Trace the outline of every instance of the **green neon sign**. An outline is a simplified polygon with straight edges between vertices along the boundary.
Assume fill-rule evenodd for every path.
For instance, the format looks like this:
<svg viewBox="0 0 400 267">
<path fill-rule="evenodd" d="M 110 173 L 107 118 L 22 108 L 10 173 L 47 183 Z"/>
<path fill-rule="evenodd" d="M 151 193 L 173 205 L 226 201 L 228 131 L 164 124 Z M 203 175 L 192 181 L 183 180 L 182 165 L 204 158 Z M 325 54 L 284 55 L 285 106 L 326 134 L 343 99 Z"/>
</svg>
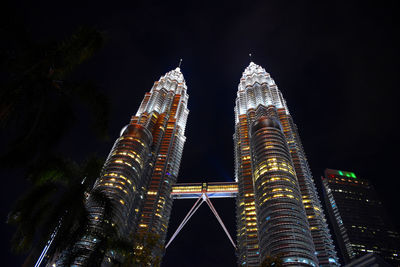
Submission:
<svg viewBox="0 0 400 267">
<path fill-rule="evenodd" d="M 345 176 L 351 178 L 357 178 L 354 172 L 346 172 L 338 170 L 338 174 L 342 176 Z"/>
</svg>

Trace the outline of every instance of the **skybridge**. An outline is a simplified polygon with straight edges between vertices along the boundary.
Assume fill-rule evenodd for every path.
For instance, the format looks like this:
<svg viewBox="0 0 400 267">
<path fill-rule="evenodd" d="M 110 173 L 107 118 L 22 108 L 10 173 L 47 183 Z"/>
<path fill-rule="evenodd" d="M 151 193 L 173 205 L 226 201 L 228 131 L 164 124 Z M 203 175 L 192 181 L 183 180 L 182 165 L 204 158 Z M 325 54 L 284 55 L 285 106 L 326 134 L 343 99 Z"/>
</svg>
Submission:
<svg viewBox="0 0 400 267">
<path fill-rule="evenodd" d="M 217 212 L 210 199 L 213 198 L 236 198 L 238 191 L 238 184 L 235 182 L 214 182 L 210 183 L 180 183 L 176 184 L 172 187 L 171 196 L 174 199 L 197 199 L 196 201 L 166 245 L 165 248 L 167 248 L 177 235 L 184 226 L 198 209 L 204 201 L 208 205 L 222 227 L 230 241 L 235 249 L 237 248 L 235 243 L 229 233 Z"/>
<path fill-rule="evenodd" d="M 237 196 L 238 190 L 238 186 L 236 182 L 213 182 L 209 183 L 181 183 L 175 184 L 172 188 L 171 197 L 174 199 L 195 199 L 199 198 L 202 194 L 206 194 L 210 198 L 233 198 Z"/>
</svg>

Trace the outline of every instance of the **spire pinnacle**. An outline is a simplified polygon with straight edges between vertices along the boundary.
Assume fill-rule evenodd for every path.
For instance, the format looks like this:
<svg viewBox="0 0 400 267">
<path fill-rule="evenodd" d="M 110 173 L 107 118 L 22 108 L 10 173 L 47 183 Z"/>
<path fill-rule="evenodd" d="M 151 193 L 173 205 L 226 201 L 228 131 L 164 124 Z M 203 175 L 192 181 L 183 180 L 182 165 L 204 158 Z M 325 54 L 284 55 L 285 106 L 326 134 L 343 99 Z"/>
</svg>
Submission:
<svg viewBox="0 0 400 267">
<path fill-rule="evenodd" d="M 250 65 L 253 61 L 252 58 L 253 60 L 252 56 L 252 53 L 249 53 Z"/>
<path fill-rule="evenodd" d="M 251 60 L 249 64 L 244 70 L 242 78 L 256 74 L 261 74 L 266 75 L 267 73 L 264 68 L 256 64 L 252 61 Z"/>
<path fill-rule="evenodd" d="M 182 59 L 180 59 L 178 66 L 179 69 L 181 67 Z"/>
<path fill-rule="evenodd" d="M 168 79 L 172 81 L 177 81 L 179 83 L 184 83 L 184 78 L 182 72 L 181 74 L 180 64 L 181 66 L 181 62 L 180 60 L 179 66 L 172 70 L 168 72 L 164 75 L 160 77 L 159 81 L 166 79 Z"/>
</svg>

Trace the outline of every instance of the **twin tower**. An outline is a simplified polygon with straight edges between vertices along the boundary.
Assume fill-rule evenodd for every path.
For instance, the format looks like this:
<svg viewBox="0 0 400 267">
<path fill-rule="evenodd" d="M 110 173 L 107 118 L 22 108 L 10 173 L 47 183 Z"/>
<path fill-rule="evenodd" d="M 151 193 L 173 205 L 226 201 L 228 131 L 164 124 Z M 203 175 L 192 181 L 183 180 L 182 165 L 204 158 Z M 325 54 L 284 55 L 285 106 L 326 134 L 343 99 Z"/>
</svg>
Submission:
<svg viewBox="0 0 400 267">
<path fill-rule="evenodd" d="M 251 62 L 244 72 L 240 81 L 234 110 L 235 116 L 234 151 L 235 163 L 235 176 L 238 188 L 236 200 L 237 230 L 237 266 L 260 266 L 262 260 L 268 256 L 279 256 L 283 261 L 285 266 L 339 266 L 336 254 L 310 170 L 297 130 L 283 97 L 277 86 L 265 69 Z M 103 193 L 114 203 L 112 222 L 120 236 L 133 236 L 137 233 L 156 233 L 160 238 L 160 243 L 165 244 L 169 220 L 173 202 L 171 195 L 172 186 L 176 183 L 185 140 L 185 127 L 189 111 L 187 107 L 188 100 L 187 87 L 179 67 L 163 75 L 145 95 L 140 107 L 127 126 L 123 128 L 108 157 L 101 174 L 92 189 Z M 87 250 L 75 259 L 75 265 L 85 265 L 90 257 L 90 253 L 99 240 L 86 236 L 74 246 L 81 251 Z M 104 208 L 96 205 L 89 197 L 87 203 L 91 222 L 90 227 L 98 230 Z M 155 250 L 154 254 L 161 254 L 164 252 Z"/>
</svg>

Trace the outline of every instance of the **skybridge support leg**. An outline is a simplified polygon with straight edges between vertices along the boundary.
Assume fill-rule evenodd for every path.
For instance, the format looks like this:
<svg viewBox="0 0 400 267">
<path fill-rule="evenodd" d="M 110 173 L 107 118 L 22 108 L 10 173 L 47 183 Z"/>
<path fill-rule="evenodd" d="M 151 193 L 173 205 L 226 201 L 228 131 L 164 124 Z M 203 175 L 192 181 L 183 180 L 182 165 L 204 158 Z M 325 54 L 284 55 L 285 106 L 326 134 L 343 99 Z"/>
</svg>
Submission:
<svg viewBox="0 0 400 267">
<path fill-rule="evenodd" d="M 211 201 L 207 195 L 205 193 L 205 200 L 208 205 L 214 214 L 220 224 L 225 232 L 227 236 L 231 242 L 233 246 L 235 249 L 237 248 L 234 242 L 225 226 L 222 220 L 218 214 L 216 210 L 211 202 Z"/>
<path fill-rule="evenodd" d="M 180 231 L 189 220 L 195 212 L 196 212 L 203 202 L 206 202 L 209 207 L 215 216 L 222 227 L 233 246 L 236 250 L 237 247 L 224 224 L 218 213 L 214 207 L 211 201 L 207 195 L 207 194 L 203 193 L 197 200 L 185 217 L 179 226 L 166 245 L 165 248 L 169 248 L 168 247 Z"/>
<path fill-rule="evenodd" d="M 165 249 L 167 249 L 170 244 L 174 239 L 180 231 L 189 220 L 191 217 L 197 210 L 205 200 L 204 199 L 202 194 L 197 200 L 188 213 L 185 217 L 182 222 L 177 229 L 170 239 L 168 243 L 166 244 Z M 201 202 L 198 201 L 202 200 L 201 201 Z"/>
</svg>

